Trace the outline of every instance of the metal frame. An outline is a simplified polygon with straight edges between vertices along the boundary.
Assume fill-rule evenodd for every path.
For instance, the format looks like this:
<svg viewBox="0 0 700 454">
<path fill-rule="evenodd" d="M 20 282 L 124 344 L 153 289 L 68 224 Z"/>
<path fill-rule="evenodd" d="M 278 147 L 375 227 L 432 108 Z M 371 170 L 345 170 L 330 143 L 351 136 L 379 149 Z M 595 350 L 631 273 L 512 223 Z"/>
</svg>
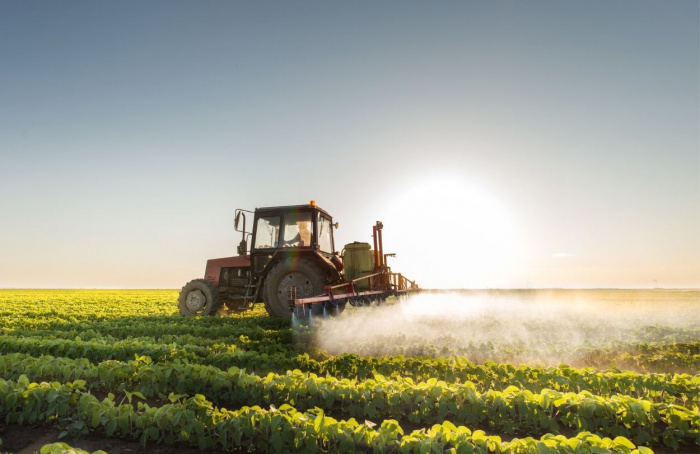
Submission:
<svg viewBox="0 0 700 454">
<path fill-rule="evenodd" d="M 384 271 L 352 280 L 338 285 L 325 287 L 322 295 L 306 298 L 296 298 L 296 287 L 290 289 L 289 303 L 290 311 L 304 315 L 315 305 L 324 305 L 324 307 L 336 307 L 340 304 L 349 303 L 354 306 L 370 305 L 373 300 L 382 301 L 391 296 L 397 296 L 411 292 L 419 291 L 420 289 L 416 283 L 406 278 L 399 273 L 392 273 L 388 271 Z M 358 292 L 356 282 L 369 278 L 371 290 Z"/>
<path fill-rule="evenodd" d="M 295 287 L 290 289 L 289 302 L 290 311 L 303 315 L 315 305 L 324 305 L 324 307 L 336 307 L 340 304 L 349 303 L 354 306 L 361 306 L 371 304 L 372 300 L 382 301 L 390 296 L 395 296 L 421 290 L 416 283 L 406 278 L 400 273 L 393 273 L 387 265 L 387 258 L 395 256 L 395 254 L 385 254 L 383 250 L 382 232 L 383 224 L 378 220 L 373 227 L 375 273 L 360 277 L 353 280 L 332 286 L 325 287 L 323 294 L 313 297 L 298 299 Z M 369 280 L 369 291 L 358 291 L 356 283 L 363 280 Z"/>
</svg>

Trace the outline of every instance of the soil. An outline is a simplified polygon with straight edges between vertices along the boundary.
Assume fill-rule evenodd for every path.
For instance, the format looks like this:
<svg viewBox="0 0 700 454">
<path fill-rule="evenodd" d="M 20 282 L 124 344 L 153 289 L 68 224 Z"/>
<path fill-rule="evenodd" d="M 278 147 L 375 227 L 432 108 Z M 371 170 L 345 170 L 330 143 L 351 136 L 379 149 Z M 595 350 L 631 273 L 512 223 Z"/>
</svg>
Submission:
<svg viewBox="0 0 700 454">
<path fill-rule="evenodd" d="M 95 434 L 86 435 L 76 439 L 67 436 L 62 439 L 58 438 L 61 431 L 50 427 L 31 427 L 16 425 L 0 426 L 0 437 L 2 441 L 0 448 L 0 453 L 23 454 L 39 454 L 41 447 L 54 442 L 64 442 L 74 448 L 79 448 L 91 453 L 98 450 L 102 450 L 109 454 L 227 454 L 222 451 L 204 451 L 192 448 L 182 447 L 176 447 L 148 444 L 145 448 L 135 441 L 101 437 Z M 658 446 L 653 448 L 655 454 L 699 454 L 698 446 L 685 446 L 676 451 Z"/>
<path fill-rule="evenodd" d="M 25 454 L 39 454 L 41 447 L 54 442 L 64 442 L 74 448 L 79 448 L 91 453 L 98 450 L 102 450 L 110 454 L 204 454 L 205 451 L 184 447 L 176 447 L 148 444 L 145 448 L 137 441 L 103 437 L 95 434 L 89 434 L 78 438 L 66 437 L 59 439 L 60 430 L 50 427 L 32 427 L 16 425 L 0 426 L 0 437 L 2 441 L 0 448 L 0 453 Z M 225 454 L 220 451 L 206 451 L 207 454 Z"/>
</svg>

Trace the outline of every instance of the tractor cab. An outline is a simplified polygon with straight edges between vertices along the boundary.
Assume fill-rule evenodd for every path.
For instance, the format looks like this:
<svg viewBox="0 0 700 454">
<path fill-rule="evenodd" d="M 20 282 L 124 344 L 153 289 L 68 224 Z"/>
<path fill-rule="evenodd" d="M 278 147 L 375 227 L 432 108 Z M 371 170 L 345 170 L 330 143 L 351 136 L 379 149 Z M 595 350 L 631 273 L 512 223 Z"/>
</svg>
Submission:
<svg viewBox="0 0 700 454">
<path fill-rule="evenodd" d="M 259 208 L 254 211 L 253 229 L 250 244 L 250 254 L 253 274 L 261 274 L 269 266 L 276 256 L 284 256 L 291 253 L 304 255 L 311 253 L 331 262 L 335 256 L 334 251 L 333 228 L 332 217 L 324 210 L 317 207 L 313 201 L 308 205 Z M 239 255 L 243 248 L 239 247 Z M 246 252 L 248 245 L 246 240 Z"/>
<path fill-rule="evenodd" d="M 337 223 L 333 225 L 331 216 L 324 210 L 316 206 L 313 200 L 307 205 L 303 205 L 257 208 L 254 212 L 245 211 L 240 209 L 236 211 L 236 230 L 243 234 L 243 238 L 238 248 L 239 255 L 250 255 L 253 273 L 258 274 L 265 270 L 276 255 L 285 255 L 292 252 L 297 254 L 311 252 L 331 261 L 337 256 L 334 248 L 333 227 L 338 227 Z M 252 232 L 246 232 L 245 212 L 254 214 Z M 247 243 L 250 236 L 250 244 Z"/>
</svg>

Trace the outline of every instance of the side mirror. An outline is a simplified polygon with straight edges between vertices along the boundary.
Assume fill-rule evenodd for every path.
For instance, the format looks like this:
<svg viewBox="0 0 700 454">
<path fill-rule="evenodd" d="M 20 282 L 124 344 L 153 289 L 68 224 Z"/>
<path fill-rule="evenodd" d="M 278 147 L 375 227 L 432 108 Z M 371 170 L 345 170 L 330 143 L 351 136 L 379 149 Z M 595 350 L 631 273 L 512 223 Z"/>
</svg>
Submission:
<svg viewBox="0 0 700 454">
<path fill-rule="evenodd" d="M 239 227 L 239 223 L 242 211 L 238 211 L 235 216 L 235 223 L 234 227 L 237 231 Z"/>
<path fill-rule="evenodd" d="M 339 228 L 339 222 L 337 222 L 333 224 L 333 226 L 336 230 L 337 229 Z"/>
</svg>

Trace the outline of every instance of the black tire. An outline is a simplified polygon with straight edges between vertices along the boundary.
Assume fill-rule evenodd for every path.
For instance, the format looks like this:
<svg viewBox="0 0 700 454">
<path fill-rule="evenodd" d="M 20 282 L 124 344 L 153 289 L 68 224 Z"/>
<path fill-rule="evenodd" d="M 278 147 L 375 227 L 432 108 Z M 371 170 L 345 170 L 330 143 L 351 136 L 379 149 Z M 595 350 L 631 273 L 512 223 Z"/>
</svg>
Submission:
<svg viewBox="0 0 700 454">
<path fill-rule="evenodd" d="M 274 266 L 269 272 L 265 281 L 264 296 L 265 307 L 270 316 L 285 318 L 291 318 L 292 313 L 289 307 L 289 294 L 292 287 L 297 287 L 297 298 L 305 298 L 320 295 L 323 291 L 327 281 L 324 273 L 310 261 L 302 259 L 292 259 L 290 260 L 283 260 Z M 321 311 L 323 306 L 318 305 Z"/>
<path fill-rule="evenodd" d="M 180 313 L 184 316 L 211 315 L 215 315 L 220 305 L 220 302 L 217 288 L 207 280 L 201 279 L 195 279 L 186 284 L 182 289 L 179 295 L 178 302 Z"/>
</svg>

